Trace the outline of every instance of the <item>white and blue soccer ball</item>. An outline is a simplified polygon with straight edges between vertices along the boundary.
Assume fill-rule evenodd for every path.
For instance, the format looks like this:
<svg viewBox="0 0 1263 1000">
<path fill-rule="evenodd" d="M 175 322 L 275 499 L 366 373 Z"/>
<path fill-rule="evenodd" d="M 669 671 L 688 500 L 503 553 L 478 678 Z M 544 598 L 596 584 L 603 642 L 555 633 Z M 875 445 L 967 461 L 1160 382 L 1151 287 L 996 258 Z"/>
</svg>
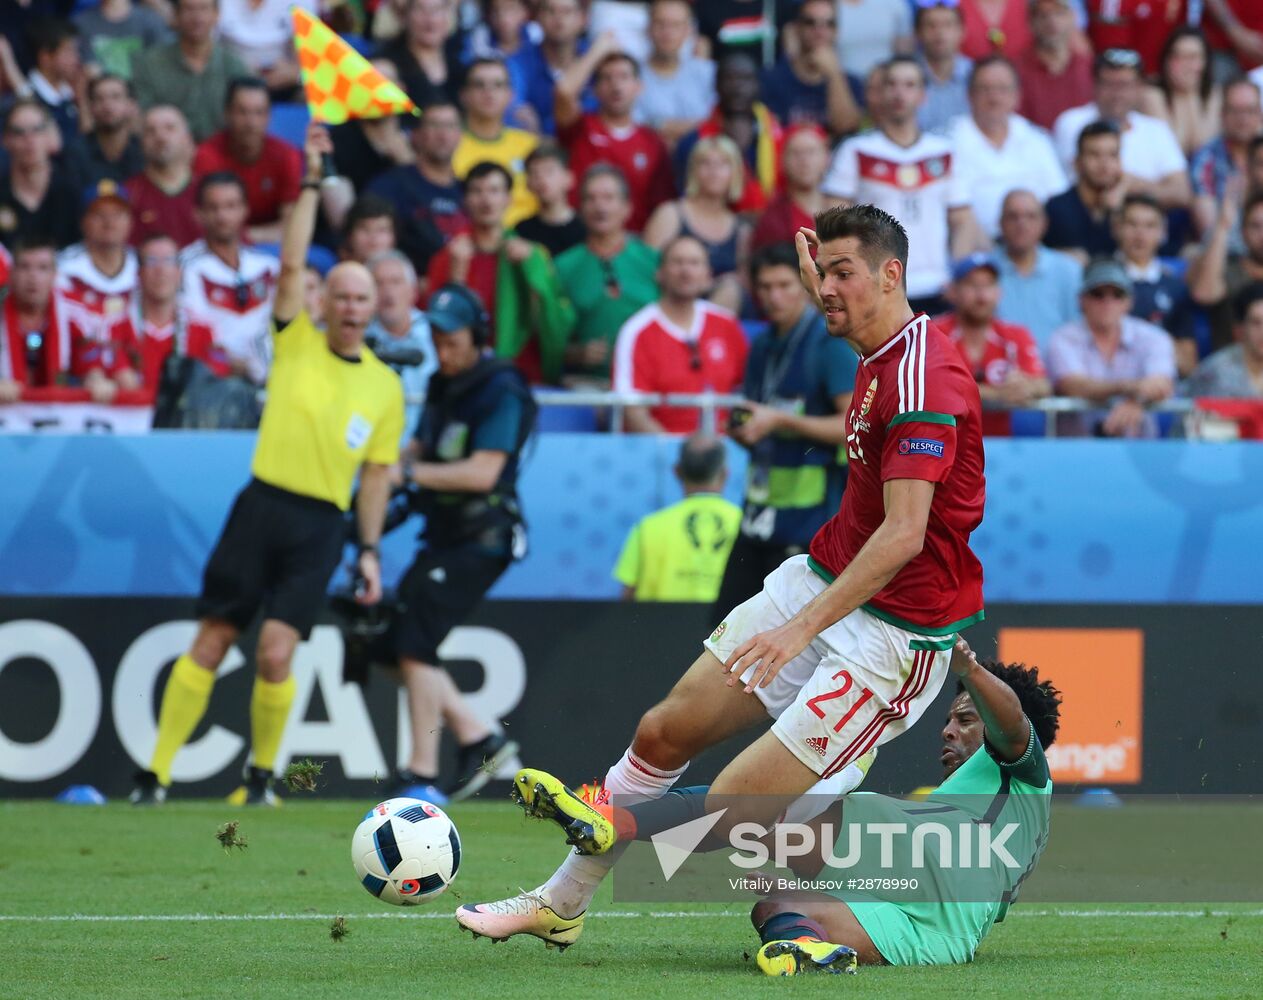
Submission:
<svg viewBox="0 0 1263 1000">
<path fill-rule="evenodd" d="M 369 810 L 355 831 L 352 843 L 352 859 L 357 877 L 368 892 L 385 903 L 405 906 L 421 904 L 442 894 L 456 877 L 461 859 L 461 843 L 456 827 L 442 809 L 432 803 L 413 798 L 393 798 L 380 803 Z"/>
</svg>

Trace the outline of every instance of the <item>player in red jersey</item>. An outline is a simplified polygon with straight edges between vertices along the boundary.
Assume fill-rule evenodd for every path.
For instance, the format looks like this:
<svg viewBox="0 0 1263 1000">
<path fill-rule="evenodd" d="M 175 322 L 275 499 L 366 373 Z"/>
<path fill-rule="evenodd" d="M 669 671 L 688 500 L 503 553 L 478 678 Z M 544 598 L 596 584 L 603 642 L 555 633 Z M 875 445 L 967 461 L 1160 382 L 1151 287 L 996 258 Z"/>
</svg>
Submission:
<svg viewBox="0 0 1263 1000">
<path fill-rule="evenodd" d="M 734 609 L 704 642 L 705 650 L 664 701 L 643 716 L 631 747 L 605 777 L 604 790 L 623 802 L 663 797 L 696 753 L 773 716 L 775 724 L 727 765 L 709 788 L 729 805 L 715 826 L 720 837 L 738 822 L 769 823 L 791 801 L 810 791 L 816 803 L 848 791 L 860 782 L 875 750 L 914 724 L 942 687 L 957 630 L 982 619 L 982 572 L 967 542 L 983 514 L 984 488 L 980 396 L 972 375 L 950 340 L 908 305 L 906 290 L 907 235 L 896 219 L 871 204 L 832 208 L 816 216 L 817 230 L 796 237 L 803 279 L 824 313 L 829 334 L 846 339 L 862 356 L 847 421 L 850 479 L 839 512 L 819 530 L 807 555 L 793 556 L 767 577 L 762 592 Z M 519 773 L 514 789 L 529 813 L 557 820 L 580 850 L 537 890 L 494 903 L 463 905 L 456 914 L 461 926 L 496 939 L 527 932 L 563 948 L 579 937 L 585 909 L 616 856 L 619 836 L 607 813 L 585 804 L 549 775 L 530 769 Z M 699 808 L 701 796 L 678 795 L 681 823 Z M 814 263 L 809 245 L 819 243 Z"/>
</svg>

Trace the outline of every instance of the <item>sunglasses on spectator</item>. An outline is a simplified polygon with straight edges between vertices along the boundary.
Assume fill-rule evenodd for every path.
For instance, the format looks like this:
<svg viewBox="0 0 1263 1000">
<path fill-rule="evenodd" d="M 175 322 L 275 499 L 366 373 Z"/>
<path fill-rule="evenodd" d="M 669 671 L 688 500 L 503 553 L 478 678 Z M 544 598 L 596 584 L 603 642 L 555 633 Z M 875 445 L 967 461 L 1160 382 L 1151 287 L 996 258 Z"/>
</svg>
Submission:
<svg viewBox="0 0 1263 1000">
<path fill-rule="evenodd" d="M 143 255 L 140 259 L 141 266 L 168 265 L 174 265 L 178 264 L 178 255 Z"/>
<path fill-rule="evenodd" d="M 235 298 L 237 307 L 243 310 L 247 308 L 250 302 L 250 289 L 248 285 L 242 281 L 235 286 Z"/>
<path fill-rule="evenodd" d="M 836 20 L 832 18 L 820 18 L 800 17 L 797 22 L 804 27 L 817 27 L 832 28 L 836 27 Z"/>
<path fill-rule="evenodd" d="M 698 339 L 691 339 L 686 342 L 690 356 L 689 366 L 692 371 L 700 371 L 703 366 Z"/>
<path fill-rule="evenodd" d="M 22 138 L 43 132 L 46 126 L 43 123 L 38 125 L 25 127 L 15 126 L 11 126 L 7 128 L 6 133 L 10 136 L 17 138 Z"/>
<path fill-rule="evenodd" d="M 1127 294 L 1123 289 L 1111 286 L 1104 286 L 1089 290 L 1086 294 L 1091 298 L 1096 299 L 1104 299 L 1108 298 L 1116 300 L 1121 300 L 1127 298 Z"/>
<path fill-rule="evenodd" d="M 915 0 L 915 5 L 918 9 L 927 10 L 941 7 L 946 8 L 955 9 L 959 7 L 960 0 Z"/>
<path fill-rule="evenodd" d="M 1141 60 L 1139 53 L 1134 50 L 1119 48 L 1110 48 L 1103 52 L 1100 59 L 1102 65 L 1112 68 L 1135 68 L 1140 66 Z"/>
<path fill-rule="evenodd" d="M 601 259 L 601 264 L 605 293 L 609 298 L 616 299 L 621 296 L 621 287 L 613 267 L 613 262 L 608 259 Z"/>
</svg>

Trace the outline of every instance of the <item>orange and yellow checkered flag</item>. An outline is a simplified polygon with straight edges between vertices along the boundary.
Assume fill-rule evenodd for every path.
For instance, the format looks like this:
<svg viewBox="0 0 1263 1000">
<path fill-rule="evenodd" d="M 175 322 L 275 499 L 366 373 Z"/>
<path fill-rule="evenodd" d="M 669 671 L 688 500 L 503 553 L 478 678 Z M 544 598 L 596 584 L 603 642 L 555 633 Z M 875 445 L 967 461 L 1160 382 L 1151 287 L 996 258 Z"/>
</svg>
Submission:
<svg viewBox="0 0 1263 1000">
<path fill-rule="evenodd" d="M 310 113 L 313 120 L 326 124 L 340 124 L 352 119 L 367 119 L 405 113 L 418 114 L 417 108 L 404 92 L 326 25 L 306 10 L 296 7 L 292 9 L 295 45 Z"/>
</svg>

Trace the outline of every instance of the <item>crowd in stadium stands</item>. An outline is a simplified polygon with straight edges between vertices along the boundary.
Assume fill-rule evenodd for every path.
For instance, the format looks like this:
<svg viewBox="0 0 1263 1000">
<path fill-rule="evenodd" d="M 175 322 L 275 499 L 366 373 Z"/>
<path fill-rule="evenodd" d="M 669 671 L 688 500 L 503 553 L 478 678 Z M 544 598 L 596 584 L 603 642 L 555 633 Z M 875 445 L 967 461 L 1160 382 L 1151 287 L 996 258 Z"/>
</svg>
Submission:
<svg viewBox="0 0 1263 1000">
<path fill-rule="evenodd" d="M 742 392 L 751 340 L 769 319 L 752 280 L 752 261 L 837 202 L 873 202 L 896 216 L 909 232 L 908 297 L 958 343 L 990 405 L 988 433 L 1011 433 L 1011 411 L 1056 394 L 1090 401 L 1095 410 L 1058 415 L 1058 433 L 1149 437 L 1164 430 L 1151 405 L 1177 395 L 1263 400 L 1263 2 L 1235 0 L 415 0 L 12 0 L 0 5 L 0 404 L 57 399 L 154 406 L 158 426 L 252 426 L 270 362 L 269 325 L 281 228 L 299 191 L 301 131 L 307 114 L 292 34 L 292 5 L 318 15 L 415 101 L 420 114 L 337 124 L 309 277 L 309 309 L 319 309 L 322 274 L 340 257 L 369 264 L 380 293 L 370 339 L 402 374 L 414 417 L 436 362 L 424 310 L 429 290 L 456 280 L 479 295 L 491 320 L 493 349 L 542 387 L 663 392 Z M 699 411 L 655 406 L 628 410 L 628 429 L 682 433 L 698 430 Z"/>
</svg>

